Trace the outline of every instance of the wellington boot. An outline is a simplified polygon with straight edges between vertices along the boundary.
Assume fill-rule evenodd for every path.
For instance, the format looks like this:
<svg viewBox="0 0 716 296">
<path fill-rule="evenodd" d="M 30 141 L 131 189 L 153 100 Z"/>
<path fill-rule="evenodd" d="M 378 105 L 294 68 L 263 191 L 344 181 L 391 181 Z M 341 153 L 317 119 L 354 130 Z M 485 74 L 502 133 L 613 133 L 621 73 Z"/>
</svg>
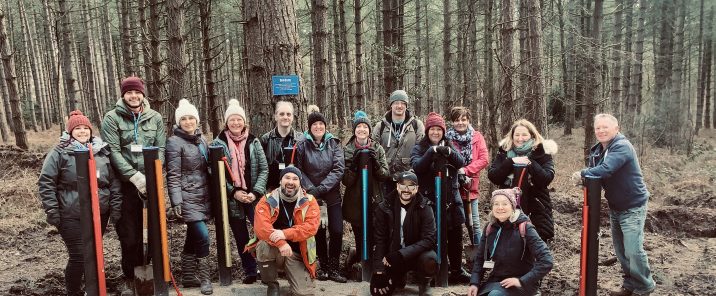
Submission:
<svg viewBox="0 0 716 296">
<path fill-rule="evenodd" d="M 213 294 L 213 289 L 211 281 L 211 269 L 209 260 L 209 256 L 201 258 L 197 258 L 198 264 L 198 270 L 197 272 L 200 283 L 200 290 L 203 295 L 209 295 Z"/>
<path fill-rule="evenodd" d="M 196 273 L 197 263 L 197 259 L 194 254 L 182 253 L 181 256 L 181 264 L 182 274 L 181 281 L 182 285 L 186 288 L 193 287 L 199 287 L 200 283 L 199 279 Z"/>
</svg>

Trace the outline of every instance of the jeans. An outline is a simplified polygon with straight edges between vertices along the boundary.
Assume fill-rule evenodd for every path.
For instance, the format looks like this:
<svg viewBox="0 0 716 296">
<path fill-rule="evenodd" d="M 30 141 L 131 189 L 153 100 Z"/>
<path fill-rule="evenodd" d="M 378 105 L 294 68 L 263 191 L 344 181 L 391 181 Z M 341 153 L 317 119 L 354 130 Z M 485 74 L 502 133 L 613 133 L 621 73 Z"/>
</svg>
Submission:
<svg viewBox="0 0 716 296">
<path fill-rule="evenodd" d="M 479 198 L 478 200 L 477 198 L 470 201 L 471 213 L 471 217 L 465 217 L 472 220 L 472 224 L 473 234 L 474 235 L 473 240 L 474 245 L 478 245 L 481 237 L 481 226 L 479 216 Z"/>
<path fill-rule="evenodd" d="M 70 219 L 62 219 L 58 230 L 66 246 L 69 256 L 64 272 L 67 295 L 75 295 L 82 291 L 83 278 L 84 272 L 84 249 L 82 239 L 80 218 Z M 101 215 L 101 232 L 104 234 L 109 216 L 107 215 Z"/>
<path fill-rule="evenodd" d="M 183 252 L 187 254 L 194 254 L 198 258 L 203 258 L 209 255 L 209 249 L 210 243 L 208 229 L 205 221 L 194 221 L 187 223 L 187 233 L 185 242 Z M 242 247 L 239 247 L 241 252 Z"/>
<path fill-rule="evenodd" d="M 639 293 L 649 292 L 654 289 L 655 283 L 651 274 L 646 252 L 643 248 L 644 234 L 644 227 L 647 209 L 647 205 L 622 211 L 609 210 L 611 226 L 611 230 L 614 248 L 624 274 L 623 288 Z"/>
<path fill-rule="evenodd" d="M 231 218 L 229 220 L 229 225 L 235 238 L 245 276 L 257 276 L 257 266 L 255 258 L 248 252 L 243 252 L 245 246 L 249 241 L 249 234 L 247 226 L 247 219 Z M 253 204 L 241 204 L 245 207 L 244 209 L 249 222 L 253 224 L 254 216 L 254 209 Z"/>
</svg>

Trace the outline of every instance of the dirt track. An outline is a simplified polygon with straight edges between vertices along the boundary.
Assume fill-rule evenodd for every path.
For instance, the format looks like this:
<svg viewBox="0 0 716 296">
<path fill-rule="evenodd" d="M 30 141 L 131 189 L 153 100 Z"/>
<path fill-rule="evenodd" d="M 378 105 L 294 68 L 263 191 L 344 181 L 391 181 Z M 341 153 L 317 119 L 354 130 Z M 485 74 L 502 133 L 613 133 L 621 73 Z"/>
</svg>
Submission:
<svg viewBox="0 0 716 296">
<path fill-rule="evenodd" d="M 652 295 L 716 295 L 716 235 L 716 132 L 703 131 L 693 158 L 670 155 L 667 150 L 647 148 L 640 159 L 651 195 L 647 220 L 645 245 L 657 284 L 657 291 Z M 0 172 L 0 268 L 0 295 L 61 295 L 63 291 L 63 270 L 67 257 L 64 246 L 56 230 L 45 223 L 43 213 L 36 195 L 37 189 L 35 184 L 42 160 L 42 153 L 25 153 L 0 149 L 0 163 L 6 164 Z M 558 175 L 552 184 L 552 198 L 555 206 L 556 238 L 552 244 L 555 266 L 543 283 L 542 295 L 576 295 L 578 286 L 579 244 L 582 196 L 579 190 L 569 185 L 568 176 L 580 167 L 581 134 L 570 137 L 552 137 L 560 146 L 560 152 L 556 157 Z M 618 264 L 614 262 L 605 201 L 602 205 L 602 227 L 600 239 L 599 277 L 600 295 L 606 295 L 606 290 L 617 288 L 622 281 Z M 105 238 L 105 256 L 107 263 L 108 286 L 111 292 L 115 289 L 121 274 L 119 267 L 119 246 L 114 229 L 110 227 Z M 331 282 L 318 282 L 319 295 L 364 295 L 367 290 L 367 283 L 336 284 Z M 172 263 L 178 266 L 180 249 L 184 238 L 184 225 L 172 222 L 170 230 Z M 216 295 L 251 295 L 263 293 L 263 285 L 249 286 L 235 285 L 222 289 L 216 284 Z M 31 134 L 30 139 L 36 152 L 46 151 L 57 131 L 50 131 L 40 134 Z M 434 291 L 438 294 L 448 293 L 460 295 L 465 293 L 465 287 L 457 286 Z M 239 282 L 241 268 L 234 268 L 234 281 Z M 234 266 L 241 266 L 234 247 Z M 353 238 L 347 231 L 343 238 Z M 408 290 L 405 294 L 413 294 L 417 290 Z M 199 295 L 194 291 L 184 295 Z"/>
</svg>

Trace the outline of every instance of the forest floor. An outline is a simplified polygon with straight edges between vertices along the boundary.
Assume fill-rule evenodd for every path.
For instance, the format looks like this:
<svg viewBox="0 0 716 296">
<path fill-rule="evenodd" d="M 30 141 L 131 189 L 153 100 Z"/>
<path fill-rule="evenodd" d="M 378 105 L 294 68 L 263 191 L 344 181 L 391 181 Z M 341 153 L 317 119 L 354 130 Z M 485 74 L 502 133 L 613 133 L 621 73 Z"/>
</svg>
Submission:
<svg viewBox="0 0 716 296">
<path fill-rule="evenodd" d="M 716 295 L 716 223 L 716 131 L 706 129 L 695 141 L 694 155 L 671 155 L 667 149 L 646 147 L 642 149 L 640 159 L 648 188 L 651 192 L 644 244 L 657 285 L 654 295 Z M 66 250 L 56 229 L 46 223 L 37 193 L 36 183 L 45 153 L 56 143 L 59 127 L 46 131 L 27 135 L 32 147 L 28 153 L 0 146 L 0 162 L 5 164 L 0 172 L 0 277 L 0 295 L 62 295 L 64 290 L 63 273 L 67 258 Z M 555 240 L 551 245 L 555 263 L 553 270 L 542 283 L 542 295 L 578 295 L 582 192 L 568 182 L 570 174 L 582 167 L 582 130 L 576 130 L 573 136 L 551 136 L 561 147 L 555 159 L 557 174 L 551 188 L 556 226 Z M 621 272 L 613 252 L 606 203 L 602 201 L 599 261 L 599 295 L 607 295 L 607 291 L 618 288 L 621 283 Z M 119 245 L 114 228 L 110 225 L 104 238 L 108 290 L 114 293 L 121 278 Z M 352 282 L 344 285 L 317 281 L 318 295 L 367 295 L 368 284 Z M 175 272 L 179 273 L 179 254 L 184 241 L 185 225 L 174 222 L 169 224 L 171 259 Z M 219 287 L 215 278 L 215 295 L 252 295 L 264 293 L 265 287 L 259 284 Z M 452 286 L 434 291 L 436 295 L 466 295 L 466 286 Z M 352 234 L 346 225 L 344 249 L 353 244 Z M 233 268 L 234 283 L 240 283 L 241 268 Z M 240 266 L 237 248 L 232 247 L 234 266 Z M 417 294 L 416 286 L 410 286 L 402 295 Z M 487 202 L 481 202 L 481 218 L 484 222 Z M 185 295 L 200 295 L 196 289 L 182 290 Z M 561 130 L 555 129 L 552 135 L 562 135 Z M 215 257 L 215 248 L 211 255 Z"/>
</svg>

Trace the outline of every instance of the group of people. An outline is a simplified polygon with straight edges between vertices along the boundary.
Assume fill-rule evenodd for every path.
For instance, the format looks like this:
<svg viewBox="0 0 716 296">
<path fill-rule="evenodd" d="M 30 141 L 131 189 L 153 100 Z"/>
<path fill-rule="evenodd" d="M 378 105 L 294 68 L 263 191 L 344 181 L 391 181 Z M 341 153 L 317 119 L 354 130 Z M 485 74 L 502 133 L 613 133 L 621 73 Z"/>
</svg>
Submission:
<svg viewBox="0 0 716 296">
<path fill-rule="evenodd" d="M 544 139 L 530 121 L 517 120 L 503 140 L 491 163 L 483 135 L 472 127 L 470 110 L 461 106 L 450 110 L 451 128 L 439 113 L 429 112 L 424 122 L 409 112 L 409 95 L 403 90 L 394 91 L 389 98 L 390 111 L 374 125 L 363 110 L 354 113 L 351 138 L 344 144 L 327 130 L 327 121 L 317 108 L 309 108 L 307 132 L 294 129 L 294 108 L 290 102 L 280 101 L 275 104 L 275 128 L 258 137 L 251 133 L 249 118 L 237 100 L 230 100 L 224 114 L 224 128 L 210 143 L 201 135 L 199 111 L 188 100 L 181 100 L 176 110 L 172 136 L 167 139 L 162 115 L 149 108 L 142 79 L 130 76 L 121 82 L 121 97 L 103 119 L 99 138 L 86 116 L 78 111 L 72 111 L 58 145 L 47 154 L 38 183 L 48 223 L 58 228 L 70 256 L 64 273 L 67 295 L 82 295 L 83 259 L 79 226 L 79 209 L 74 151 L 91 149 L 96 161 L 103 232 L 109 220 L 115 225 L 121 245 L 124 281 L 120 289 L 123 295 L 133 295 L 134 267 L 142 264 L 142 209 L 146 186 L 142 149 L 149 146 L 158 147 L 165 170 L 171 211 L 188 225 L 181 257 L 181 282 L 184 287 L 200 287 L 202 295 L 212 294 L 208 222 L 212 215 L 208 153 L 210 146 L 222 147 L 226 156 L 229 223 L 241 258 L 244 285 L 260 280 L 268 286 L 266 295 L 279 295 L 278 270 L 284 270 L 293 295 L 315 295 L 314 279 L 347 282 L 339 260 L 343 247 L 343 220 L 349 223 L 355 236 L 355 248 L 344 265 L 354 265 L 366 251 L 373 270 L 370 285 L 371 295 L 387 295 L 405 286 L 407 271 L 415 271 L 421 296 L 429 294 L 431 279 L 437 274 L 440 262 L 449 266 L 449 282 L 469 284 L 468 295 L 535 295 L 542 279 L 553 267 L 548 244 L 555 234 L 551 199 L 547 188 L 555 176 L 553 157 L 558 147 L 553 141 Z M 631 145 L 618 131 L 617 121 L 610 114 L 595 118 L 598 143 L 593 149 L 588 168 L 572 177 L 602 176 L 610 205 L 615 248 L 625 274 L 624 288 L 615 295 L 647 295 L 654 288 L 642 244 L 647 192 Z M 501 188 L 492 193 L 486 227 L 481 227 L 479 213 L 479 178 L 486 167 L 489 180 Z M 472 243 L 478 246 L 471 273 L 463 269 L 463 224 L 467 225 Z M 362 208 L 364 190 L 369 199 L 366 213 Z M 363 250 L 364 232 L 367 239 L 368 250 Z"/>
</svg>

